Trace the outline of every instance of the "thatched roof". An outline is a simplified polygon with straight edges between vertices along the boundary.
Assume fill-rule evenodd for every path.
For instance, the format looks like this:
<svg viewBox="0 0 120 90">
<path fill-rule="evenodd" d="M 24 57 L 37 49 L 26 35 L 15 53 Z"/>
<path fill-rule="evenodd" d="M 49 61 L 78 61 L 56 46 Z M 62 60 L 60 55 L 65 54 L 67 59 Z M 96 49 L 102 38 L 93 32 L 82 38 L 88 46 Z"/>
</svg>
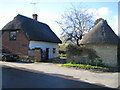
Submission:
<svg viewBox="0 0 120 90">
<path fill-rule="evenodd" d="M 101 20 L 98 24 L 94 26 L 92 30 L 85 35 L 81 41 L 81 44 L 86 44 L 95 43 L 99 44 L 97 43 L 106 43 L 107 44 L 108 43 L 113 44 L 117 44 L 118 42 L 119 37 L 118 39 L 118 37 L 113 31 L 109 25 L 108 25 L 106 20 Z"/>
<path fill-rule="evenodd" d="M 18 29 L 23 30 L 26 34 L 29 40 L 46 41 L 49 42 L 57 43 L 61 43 L 61 41 L 50 28 L 47 24 L 40 22 L 37 21 L 22 15 L 17 15 L 14 19 L 2 28 L 3 32 L 5 30 L 14 30 Z"/>
</svg>

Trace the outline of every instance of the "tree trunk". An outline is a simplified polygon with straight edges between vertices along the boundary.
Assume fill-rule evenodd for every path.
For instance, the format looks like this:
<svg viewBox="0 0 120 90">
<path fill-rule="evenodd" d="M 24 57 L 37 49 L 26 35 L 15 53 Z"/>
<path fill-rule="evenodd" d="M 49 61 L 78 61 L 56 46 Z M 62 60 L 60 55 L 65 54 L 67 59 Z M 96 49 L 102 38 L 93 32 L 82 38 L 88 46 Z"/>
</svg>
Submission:
<svg viewBox="0 0 120 90">
<path fill-rule="evenodd" d="M 79 42 L 79 38 L 76 42 L 77 42 L 77 46 L 80 46 Z"/>
</svg>

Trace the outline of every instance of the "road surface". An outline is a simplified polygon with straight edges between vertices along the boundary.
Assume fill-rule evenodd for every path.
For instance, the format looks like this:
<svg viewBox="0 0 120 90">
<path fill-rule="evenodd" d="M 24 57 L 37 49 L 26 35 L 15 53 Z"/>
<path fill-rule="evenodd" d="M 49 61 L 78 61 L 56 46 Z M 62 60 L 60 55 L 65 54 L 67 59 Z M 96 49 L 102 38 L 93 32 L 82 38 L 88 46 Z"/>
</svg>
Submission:
<svg viewBox="0 0 120 90">
<path fill-rule="evenodd" d="M 4 66 L 2 69 L 2 88 L 103 88 L 105 87 L 101 85 L 97 85 L 91 84 L 85 82 L 72 79 L 66 77 L 65 79 L 65 77 L 61 77 L 56 75 L 47 74 L 42 72 L 35 72 L 23 70 L 17 69 L 12 68 Z"/>
</svg>

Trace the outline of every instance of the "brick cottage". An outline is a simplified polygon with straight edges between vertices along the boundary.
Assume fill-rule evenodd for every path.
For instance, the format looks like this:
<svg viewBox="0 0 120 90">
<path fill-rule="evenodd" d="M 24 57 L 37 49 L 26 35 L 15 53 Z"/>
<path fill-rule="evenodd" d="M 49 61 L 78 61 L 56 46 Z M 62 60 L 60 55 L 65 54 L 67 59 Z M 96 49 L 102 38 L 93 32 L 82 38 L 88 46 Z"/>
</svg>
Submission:
<svg viewBox="0 0 120 90">
<path fill-rule="evenodd" d="M 14 54 L 18 54 L 19 56 L 23 56 L 34 57 L 34 59 L 42 59 L 42 58 L 47 59 L 58 57 L 58 43 L 61 43 L 61 41 L 50 28 L 47 24 L 37 21 L 37 14 L 33 14 L 33 19 L 27 17 L 22 15 L 17 15 L 15 18 L 2 28 L 2 48 L 9 51 Z M 36 57 L 37 54 L 39 58 Z M 38 53 L 38 54 L 36 53 L 37 51 Z"/>
</svg>

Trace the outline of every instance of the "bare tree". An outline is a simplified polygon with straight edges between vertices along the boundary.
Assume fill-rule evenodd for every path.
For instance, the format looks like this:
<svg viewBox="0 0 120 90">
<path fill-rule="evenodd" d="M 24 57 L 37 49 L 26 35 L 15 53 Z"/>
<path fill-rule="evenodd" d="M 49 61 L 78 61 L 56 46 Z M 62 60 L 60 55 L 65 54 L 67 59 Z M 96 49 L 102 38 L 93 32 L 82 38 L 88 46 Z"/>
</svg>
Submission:
<svg viewBox="0 0 120 90">
<path fill-rule="evenodd" d="M 57 21 L 57 22 L 61 28 L 62 30 L 62 34 L 61 34 L 63 39 L 67 42 L 68 41 L 69 41 L 79 46 L 80 46 L 80 41 L 85 33 L 89 31 L 94 24 L 92 18 L 92 16 L 87 13 L 87 10 L 85 10 L 77 8 L 77 9 L 73 7 L 73 8 L 68 10 L 68 11 L 63 14 L 65 15 L 62 15 L 62 19 L 61 21 Z"/>
</svg>

